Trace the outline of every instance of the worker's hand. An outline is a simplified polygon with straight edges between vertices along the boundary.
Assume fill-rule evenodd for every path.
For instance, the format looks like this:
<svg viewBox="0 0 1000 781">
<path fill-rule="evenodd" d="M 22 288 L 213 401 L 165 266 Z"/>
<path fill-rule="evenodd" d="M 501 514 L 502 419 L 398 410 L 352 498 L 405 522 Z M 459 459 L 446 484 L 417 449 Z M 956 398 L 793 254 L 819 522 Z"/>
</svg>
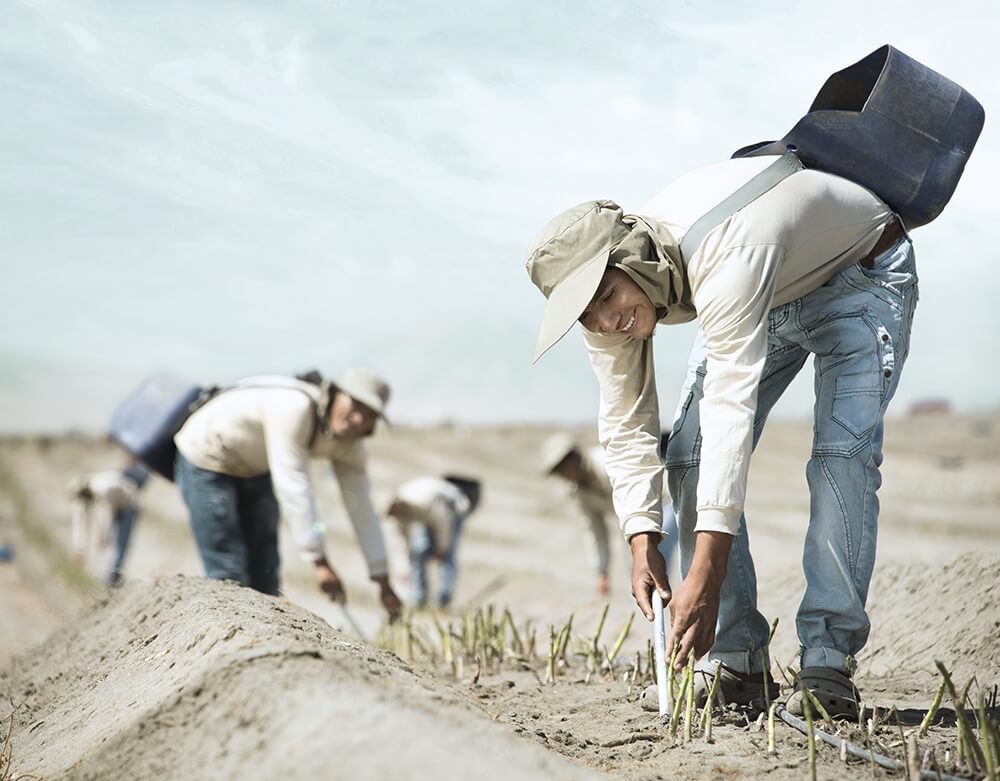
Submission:
<svg viewBox="0 0 1000 781">
<path fill-rule="evenodd" d="M 598 594 L 602 599 L 609 595 L 609 577 L 605 574 L 601 574 L 598 578 L 597 588 Z"/>
<path fill-rule="evenodd" d="M 392 588 L 390 584 L 388 576 L 379 576 L 372 579 L 378 584 L 380 591 L 380 600 L 387 614 L 390 623 L 394 623 L 400 617 L 401 611 L 401 603 L 398 597 Z"/>
<path fill-rule="evenodd" d="M 632 536 L 629 542 L 633 558 L 632 573 L 632 594 L 640 610 L 648 621 L 653 621 L 654 615 L 651 600 L 653 588 L 659 593 L 665 606 L 670 603 L 672 594 L 666 571 L 666 563 L 656 547 L 661 537 L 658 533 L 643 533 Z"/>
<path fill-rule="evenodd" d="M 346 604 L 347 599 L 343 584 L 336 572 L 329 565 L 325 559 L 315 562 L 314 573 L 318 585 L 321 591 L 328 596 L 331 600 L 342 604 Z"/>
<path fill-rule="evenodd" d="M 698 532 L 695 552 L 691 567 L 670 607 L 671 617 L 671 646 L 677 648 L 674 669 L 682 670 L 691 654 L 697 659 L 705 655 L 714 643 L 719 610 L 721 588 L 725 578 L 729 552 L 734 537 L 721 532 Z"/>
</svg>

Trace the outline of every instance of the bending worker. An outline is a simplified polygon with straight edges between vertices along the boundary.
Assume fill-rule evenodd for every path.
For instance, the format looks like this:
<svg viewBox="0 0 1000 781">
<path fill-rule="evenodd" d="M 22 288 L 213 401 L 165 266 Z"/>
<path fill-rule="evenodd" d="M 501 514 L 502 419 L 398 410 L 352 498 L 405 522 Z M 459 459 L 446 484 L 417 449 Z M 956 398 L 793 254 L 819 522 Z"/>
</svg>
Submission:
<svg viewBox="0 0 1000 781">
<path fill-rule="evenodd" d="M 466 520 L 478 506 L 481 496 L 481 488 L 479 480 L 453 475 L 446 475 L 441 478 L 428 476 L 415 478 L 400 485 L 385 514 L 399 522 L 409 547 L 412 602 L 418 609 L 427 605 L 427 564 L 432 558 L 440 562 L 440 579 L 438 591 L 438 605 L 444 609 L 451 604 L 457 579 L 457 559 L 458 543 Z"/>
<path fill-rule="evenodd" d="M 608 572 L 610 561 L 609 531 L 608 520 L 616 518 L 613 503 L 613 490 L 604 466 L 604 450 L 599 447 L 583 449 L 567 434 L 554 434 L 543 443 L 540 465 L 543 474 L 561 478 L 566 484 L 587 527 L 587 537 L 597 578 L 597 592 L 603 597 L 609 594 Z M 673 511 L 668 500 L 663 503 L 663 538 L 658 545 L 668 567 L 676 540 L 676 527 Z"/>
<path fill-rule="evenodd" d="M 548 300 L 535 355 L 540 356 L 578 321 L 601 392 L 599 427 L 620 524 L 633 554 L 632 590 L 643 615 L 652 620 L 651 593 L 654 587 L 670 606 L 678 666 L 699 657 L 699 690 L 718 667 L 724 701 L 748 703 L 763 696 L 770 626 L 757 607 L 756 579 L 743 512 L 750 456 L 771 408 L 811 354 L 815 356 L 814 441 L 807 471 L 812 507 L 802 560 L 807 584 L 797 618 L 802 680 L 833 714 L 855 717 L 857 697 L 851 676 L 853 660 L 867 640 L 870 626 L 865 604 L 874 563 L 884 416 L 906 360 L 918 286 L 912 246 L 895 213 L 870 190 L 819 170 L 798 170 L 711 229 L 684 261 L 678 245 L 694 222 L 772 162 L 773 156 L 729 160 L 683 176 L 632 215 L 610 200 L 586 202 L 559 215 L 547 225 L 526 266 L 532 280 Z M 658 457 L 659 415 L 651 338 L 657 325 L 687 322 L 698 317 L 700 329 L 665 457 L 669 488 L 679 518 L 682 586 L 673 596 L 658 550 L 662 465 Z M 794 692 L 788 710 L 801 713 L 802 694 Z M 778 691 L 768 671 L 766 686 L 774 697 Z"/>
<path fill-rule="evenodd" d="M 208 578 L 231 579 L 269 595 L 279 592 L 278 508 L 291 529 L 303 559 L 311 564 L 319 588 L 335 601 L 346 598 L 341 580 L 327 558 L 324 542 L 325 528 L 318 516 L 309 466 L 310 458 L 328 459 L 338 480 L 345 507 L 388 617 L 395 621 L 401 605 L 389 582 L 386 551 L 379 519 L 371 501 L 363 440 L 372 434 L 389 398 L 389 386 L 369 370 L 351 369 L 336 382 L 314 383 L 274 376 L 254 377 L 222 391 L 192 414 L 175 437 L 178 453 L 174 475 L 190 514 L 193 532 Z"/>
<path fill-rule="evenodd" d="M 96 472 L 70 483 L 71 502 L 72 546 L 76 562 L 83 564 L 95 541 L 102 547 L 112 542 L 114 550 L 106 579 L 107 585 L 113 587 L 121 583 L 122 571 L 136 521 L 140 513 L 138 495 L 149 479 L 149 471 L 131 456 L 125 469 Z"/>
</svg>

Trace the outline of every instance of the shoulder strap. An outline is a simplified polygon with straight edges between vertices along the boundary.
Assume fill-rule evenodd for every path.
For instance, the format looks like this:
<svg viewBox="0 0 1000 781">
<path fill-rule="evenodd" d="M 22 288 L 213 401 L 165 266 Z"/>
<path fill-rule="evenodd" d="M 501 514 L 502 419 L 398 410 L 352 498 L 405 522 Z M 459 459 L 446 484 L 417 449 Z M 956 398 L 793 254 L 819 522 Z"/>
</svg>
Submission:
<svg viewBox="0 0 1000 781">
<path fill-rule="evenodd" d="M 204 390 L 189 412 L 190 414 L 213 398 L 225 392 L 240 389 L 265 388 L 286 389 L 295 390 L 305 395 L 310 399 L 313 412 L 311 432 L 306 446 L 310 451 L 314 445 L 323 425 L 324 410 L 322 408 L 322 400 L 317 398 L 308 390 L 302 386 L 301 382 L 289 377 L 287 383 L 274 381 L 270 382 L 239 382 L 226 386 L 213 386 Z M 317 386 L 317 390 L 322 394 L 322 390 Z"/>
<path fill-rule="evenodd" d="M 787 152 L 698 219 L 688 231 L 680 245 L 680 252 L 685 265 L 698 248 L 707 234 L 732 215 L 758 198 L 790 175 L 804 168 L 800 160 L 791 152 Z"/>
</svg>

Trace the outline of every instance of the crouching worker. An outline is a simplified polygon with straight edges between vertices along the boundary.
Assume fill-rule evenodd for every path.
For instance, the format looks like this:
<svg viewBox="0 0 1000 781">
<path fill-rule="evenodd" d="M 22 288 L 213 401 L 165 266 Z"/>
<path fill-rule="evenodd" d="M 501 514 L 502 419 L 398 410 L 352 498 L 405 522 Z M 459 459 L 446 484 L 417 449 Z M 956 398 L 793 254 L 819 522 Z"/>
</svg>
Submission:
<svg viewBox="0 0 1000 781">
<path fill-rule="evenodd" d="M 279 593 L 278 519 L 281 514 L 290 527 L 303 559 L 311 564 L 319 588 L 336 602 L 346 599 L 342 581 L 328 561 L 324 546 L 325 525 L 319 520 L 309 468 L 310 458 L 327 459 L 333 467 L 348 515 L 390 621 L 397 619 L 401 605 L 389 582 L 386 552 L 380 522 L 371 502 L 363 439 L 373 434 L 378 418 L 383 417 L 389 394 L 388 385 L 368 370 L 349 369 L 339 381 L 316 384 L 278 376 L 253 377 L 219 393 L 191 415 L 175 437 L 178 452 L 174 476 L 190 513 L 192 529 L 208 578 L 233 580 L 267 594 Z"/>
<path fill-rule="evenodd" d="M 721 695 L 727 703 L 747 703 L 777 694 L 768 659 L 769 623 L 758 609 L 756 577 L 743 513 L 750 457 L 770 410 L 811 355 L 815 356 L 814 437 L 806 474 L 812 501 L 802 561 L 807 586 L 797 616 L 802 681 L 834 716 L 856 717 L 858 696 L 851 677 L 853 660 L 868 639 L 870 625 L 865 606 L 875 555 L 884 416 L 906 360 L 918 289 L 912 245 L 899 219 L 881 199 L 856 183 L 816 170 L 798 170 L 707 231 L 683 258 L 678 244 L 702 217 L 776 159 L 757 157 L 731 160 L 688 174 L 632 215 L 610 200 L 584 203 L 554 218 L 528 261 L 529 275 L 548 300 L 536 358 L 579 321 L 601 392 L 599 435 L 606 453 L 619 521 L 633 553 L 632 592 L 646 618 L 652 620 L 651 594 L 654 587 L 670 605 L 672 641 L 678 644 L 677 665 L 702 657 L 696 678 L 701 696 L 721 665 Z M 651 339 L 658 323 L 681 323 L 697 317 L 701 328 L 666 451 L 669 490 L 678 516 L 682 585 L 673 595 L 659 554 L 661 462 L 658 456 L 659 416 Z M 787 702 L 790 711 L 802 713 L 802 694 L 796 691 Z"/>
<path fill-rule="evenodd" d="M 554 434 L 543 444 L 540 465 L 543 474 L 561 478 L 566 484 L 584 522 L 597 580 L 597 592 L 602 598 L 610 594 L 608 572 L 610 563 L 609 524 L 615 522 L 612 487 L 604 466 L 604 452 L 600 446 L 582 450 L 572 438 L 564 434 Z M 663 508 L 663 537 L 659 544 L 659 549 L 668 566 L 676 543 L 676 525 L 670 503 L 665 501 Z"/>
<path fill-rule="evenodd" d="M 440 563 L 440 580 L 438 592 L 438 605 L 444 608 L 451 604 L 457 577 L 457 548 L 463 527 L 468 517 L 478 506 L 481 496 L 480 481 L 473 479 L 446 474 L 443 478 L 427 477 L 416 478 L 400 485 L 385 514 L 397 520 L 408 541 L 413 605 L 421 608 L 427 605 L 427 564 L 432 558 Z"/>
</svg>

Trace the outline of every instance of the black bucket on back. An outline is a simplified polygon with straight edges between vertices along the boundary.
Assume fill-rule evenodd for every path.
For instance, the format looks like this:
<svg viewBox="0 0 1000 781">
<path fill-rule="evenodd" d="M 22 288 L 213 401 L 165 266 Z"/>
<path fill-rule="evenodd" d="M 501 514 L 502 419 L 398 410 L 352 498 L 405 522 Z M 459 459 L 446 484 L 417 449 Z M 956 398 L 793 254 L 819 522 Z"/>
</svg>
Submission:
<svg viewBox="0 0 1000 781">
<path fill-rule="evenodd" d="M 805 166 L 833 173 L 861 184 L 879 195 L 902 219 L 908 230 L 935 220 L 951 198 L 982 129 L 985 116 L 983 106 L 962 87 L 887 44 L 851 66 L 829 76 L 806 115 L 780 141 L 758 143 L 738 150 L 732 157 L 795 153 Z"/>
</svg>

